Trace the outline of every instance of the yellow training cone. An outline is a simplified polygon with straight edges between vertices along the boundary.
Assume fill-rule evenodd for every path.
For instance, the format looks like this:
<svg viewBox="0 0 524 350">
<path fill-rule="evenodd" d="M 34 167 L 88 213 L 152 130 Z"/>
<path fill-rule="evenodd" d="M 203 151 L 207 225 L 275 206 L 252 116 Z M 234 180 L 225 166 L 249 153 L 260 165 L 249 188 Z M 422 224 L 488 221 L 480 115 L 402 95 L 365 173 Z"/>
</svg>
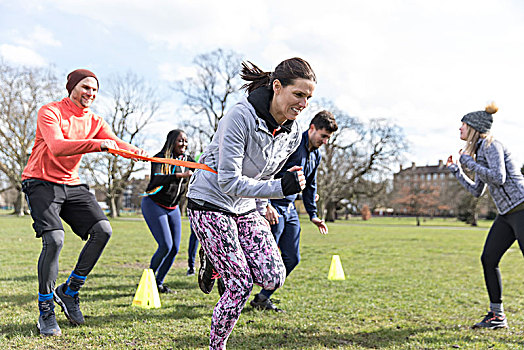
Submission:
<svg viewBox="0 0 524 350">
<path fill-rule="evenodd" d="M 343 269 L 341 263 L 339 255 L 333 255 L 331 264 L 330 269 L 328 275 L 328 280 L 345 280 L 345 277 Z"/>
<path fill-rule="evenodd" d="M 157 287 L 154 273 L 152 269 L 144 269 L 143 273 L 134 298 L 132 305 L 141 307 L 146 308 L 160 308 L 161 306 L 160 300 Z"/>
</svg>

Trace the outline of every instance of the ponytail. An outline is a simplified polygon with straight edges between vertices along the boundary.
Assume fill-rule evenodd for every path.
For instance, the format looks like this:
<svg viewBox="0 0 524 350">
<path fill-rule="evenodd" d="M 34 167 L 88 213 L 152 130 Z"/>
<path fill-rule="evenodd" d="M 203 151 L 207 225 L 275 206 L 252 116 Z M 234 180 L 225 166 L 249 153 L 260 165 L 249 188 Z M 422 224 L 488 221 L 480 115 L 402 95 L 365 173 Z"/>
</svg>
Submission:
<svg viewBox="0 0 524 350">
<path fill-rule="evenodd" d="M 241 87 L 249 93 L 261 87 L 265 87 L 271 89 L 274 80 L 278 79 L 283 87 L 293 84 L 295 79 L 305 79 L 317 82 L 315 74 L 308 62 L 300 58 L 296 57 L 282 61 L 276 68 L 274 72 L 265 72 L 251 62 L 250 61 L 242 62 L 242 67 L 240 76 L 244 80 L 248 82 Z"/>
<path fill-rule="evenodd" d="M 242 67 L 240 76 L 244 80 L 250 82 L 244 84 L 241 89 L 245 88 L 248 93 L 250 93 L 260 87 L 265 86 L 269 88 L 270 82 L 271 73 L 262 71 L 259 67 L 255 65 L 252 62 L 248 61 L 246 62 L 242 62 Z"/>
</svg>

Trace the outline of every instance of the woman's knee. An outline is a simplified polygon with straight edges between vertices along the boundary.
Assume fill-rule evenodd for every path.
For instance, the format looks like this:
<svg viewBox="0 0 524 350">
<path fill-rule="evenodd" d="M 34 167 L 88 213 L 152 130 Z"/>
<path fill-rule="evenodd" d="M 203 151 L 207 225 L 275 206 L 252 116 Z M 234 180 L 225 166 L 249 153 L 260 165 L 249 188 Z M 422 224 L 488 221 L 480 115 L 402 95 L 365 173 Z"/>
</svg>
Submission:
<svg viewBox="0 0 524 350">
<path fill-rule="evenodd" d="M 177 255 L 179 250 L 179 247 L 177 245 L 173 244 L 171 244 L 171 246 L 168 251 L 170 255 Z"/>
<path fill-rule="evenodd" d="M 262 280 L 261 286 L 263 289 L 270 290 L 275 290 L 283 286 L 286 276 L 286 270 L 284 269 L 280 269 L 282 270 L 277 271 L 263 281 Z"/>
<path fill-rule="evenodd" d="M 229 289 L 236 291 L 240 295 L 242 299 L 247 299 L 251 293 L 253 286 L 253 280 L 250 274 L 245 275 L 238 278 L 230 279 L 225 283 Z"/>
<path fill-rule="evenodd" d="M 482 254 L 480 259 L 482 264 L 484 268 L 493 268 L 498 266 L 501 257 L 497 255 L 484 251 Z"/>
</svg>

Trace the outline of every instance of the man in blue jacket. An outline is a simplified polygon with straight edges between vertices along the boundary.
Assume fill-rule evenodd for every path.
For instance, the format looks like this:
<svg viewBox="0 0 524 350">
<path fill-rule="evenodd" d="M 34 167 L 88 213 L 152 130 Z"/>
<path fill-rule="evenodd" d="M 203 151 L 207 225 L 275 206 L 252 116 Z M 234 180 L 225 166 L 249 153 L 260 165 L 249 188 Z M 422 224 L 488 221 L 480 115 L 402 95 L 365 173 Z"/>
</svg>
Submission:
<svg viewBox="0 0 524 350">
<path fill-rule="evenodd" d="M 321 158 L 320 147 L 328 142 L 331 136 L 338 128 L 333 114 L 325 110 L 316 114 L 310 123 L 309 129 L 303 133 L 301 143 L 297 150 L 292 154 L 275 178 L 281 178 L 286 170 L 294 166 L 301 166 L 306 180 L 306 186 L 302 192 L 302 200 L 312 223 L 316 225 L 322 234 L 328 234 L 328 229 L 324 221 L 318 218 L 316 204 L 317 190 L 316 175 Z M 286 270 L 287 277 L 300 261 L 299 244 L 301 227 L 298 214 L 294 203 L 297 198 L 297 194 L 280 199 L 271 199 L 267 207 L 266 218 L 271 225 L 271 229 L 280 250 Z M 253 307 L 262 310 L 283 311 L 274 305 L 270 298 L 274 291 L 262 289 L 249 304 Z"/>
</svg>

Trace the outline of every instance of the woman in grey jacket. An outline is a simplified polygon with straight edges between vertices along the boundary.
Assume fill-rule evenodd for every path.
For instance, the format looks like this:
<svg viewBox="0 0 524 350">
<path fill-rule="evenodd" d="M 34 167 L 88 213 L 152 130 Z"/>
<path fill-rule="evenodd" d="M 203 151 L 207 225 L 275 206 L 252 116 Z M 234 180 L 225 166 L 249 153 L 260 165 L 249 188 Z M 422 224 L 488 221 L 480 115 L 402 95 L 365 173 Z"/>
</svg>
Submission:
<svg viewBox="0 0 524 350">
<path fill-rule="evenodd" d="M 212 141 L 199 160 L 217 171 L 219 175 L 197 169 L 190 181 L 188 192 L 188 217 L 206 255 L 222 278 L 226 289 L 214 309 L 211 326 L 210 349 L 224 349 L 228 338 L 250 294 L 254 283 L 268 289 L 278 289 L 285 281 L 285 268 L 268 224 L 256 209 L 265 208 L 268 198 L 282 198 L 287 195 L 300 192 L 305 185 L 305 179 L 299 167 L 293 167 L 280 179 L 272 179 L 300 144 L 301 133 L 295 120 L 301 111 L 306 108 L 316 85 L 316 77 L 310 65 L 299 57 L 282 61 L 273 72 L 265 72 L 249 62 L 243 64 L 241 77 L 248 82 L 244 85 L 249 95 L 233 106 L 221 120 Z"/>
<path fill-rule="evenodd" d="M 483 111 L 473 112 L 465 115 L 462 119 L 462 125 L 460 129 L 460 138 L 466 142 L 465 150 L 460 152 L 460 164 L 475 173 L 475 181 L 470 180 L 458 165 L 453 162 L 451 155 L 448 159 L 447 165 L 464 187 L 476 197 L 479 197 L 487 186 L 498 210 L 498 214 L 491 227 L 485 243 L 481 259 L 486 284 L 490 300 L 490 310 L 481 322 L 476 323 L 472 328 L 485 328 L 494 329 L 507 327 L 507 322 L 502 303 L 502 287 L 499 263 L 502 257 L 512 244 L 517 240 L 521 250 L 524 254 L 524 177 L 512 160 L 508 151 L 499 141 L 495 140 L 489 133 L 493 120 L 493 115 L 499 109 L 492 103 Z"/>
</svg>

